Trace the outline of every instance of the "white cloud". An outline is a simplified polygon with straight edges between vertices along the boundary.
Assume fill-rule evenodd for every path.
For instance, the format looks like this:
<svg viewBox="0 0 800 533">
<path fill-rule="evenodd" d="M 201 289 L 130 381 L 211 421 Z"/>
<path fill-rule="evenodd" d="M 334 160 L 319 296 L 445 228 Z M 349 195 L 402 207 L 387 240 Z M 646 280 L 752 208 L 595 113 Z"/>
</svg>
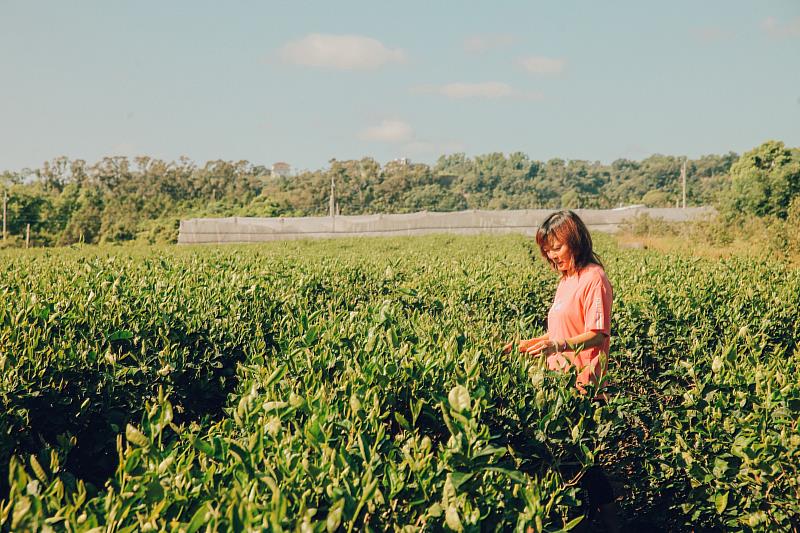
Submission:
<svg viewBox="0 0 800 533">
<path fill-rule="evenodd" d="M 507 83 L 495 81 L 471 83 L 467 82 L 454 82 L 439 86 L 420 86 L 411 88 L 412 92 L 421 93 L 428 93 L 439 94 L 451 99 L 482 98 L 497 99 L 510 97 L 539 100 L 544 96 L 540 93 L 536 92 L 524 92 L 517 90 Z"/>
<path fill-rule="evenodd" d="M 566 62 L 564 59 L 556 58 L 551 58 L 539 56 L 530 56 L 526 57 L 523 57 L 518 60 L 518 64 L 525 70 L 534 74 L 551 75 L 560 75 L 565 70 Z"/>
<path fill-rule="evenodd" d="M 775 17 L 768 17 L 762 21 L 761 26 L 762 30 L 766 32 L 770 36 L 774 38 L 779 38 L 796 37 L 800 36 L 800 17 L 796 17 L 785 23 L 780 23 Z"/>
<path fill-rule="evenodd" d="M 317 34 L 315 33 L 285 44 L 279 49 L 279 56 L 285 62 L 304 66 L 345 70 L 376 69 L 386 64 L 404 62 L 406 58 L 405 52 L 400 49 L 389 49 L 379 41 L 369 37 L 354 35 Z"/>
<path fill-rule="evenodd" d="M 366 128 L 361 132 L 359 136 L 362 140 L 388 142 L 396 143 L 397 142 L 407 142 L 414 138 L 414 133 L 412 127 L 404 121 L 389 119 L 383 121 L 378 125 Z"/>
<path fill-rule="evenodd" d="M 499 48 L 513 44 L 516 39 L 513 35 L 507 34 L 484 34 L 480 35 L 474 35 L 467 38 L 463 41 L 463 50 L 469 53 L 477 53 L 484 52 L 490 49 Z"/>
<path fill-rule="evenodd" d="M 396 146 L 396 151 L 406 157 L 411 156 L 415 157 L 431 155 L 431 154 L 440 155 L 444 153 L 451 153 L 464 151 L 464 144 L 458 141 L 448 140 L 431 140 L 417 138 L 413 128 L 406 122 L 396 119 L 387 119 L 381 121 L 378 125 L 366 128 L 360 132 L 358 137 L 362 140 L 383 142 L 392 144 Z"/>
</svg>

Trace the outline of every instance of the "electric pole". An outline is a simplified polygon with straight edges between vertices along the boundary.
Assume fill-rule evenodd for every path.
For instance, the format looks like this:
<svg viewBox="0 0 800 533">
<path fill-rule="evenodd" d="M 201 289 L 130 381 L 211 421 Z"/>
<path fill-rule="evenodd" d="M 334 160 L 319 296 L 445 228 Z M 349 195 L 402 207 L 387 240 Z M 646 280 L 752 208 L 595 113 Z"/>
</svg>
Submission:
<svg viewBox="0 0 800 533">
<path fill-rule="evenodd" d="M 331 190 L 329 200 L 329 216 L 331 217 L 332 225 L 332 231 L 335 232 L 335 219 L 337 208 L 336 210 L 335 187 L 335 183 L 333 175 L 331 178 Z"/>
<path fill-rule="evenodd" d="M 682 206 L 684 210 L 686 207 L 686 157 L 684 159 L 681 172 L 682 182 Z"/>
<path fill-rule="evenodd" d="M 3 235 L 3 241 L 7 240 L 6 239 L 7 227 L 7 191 L 4 190 L 3 197 L 3 227 L 2 231 Z"/>
<path fill-rule="evenodd" d="M 329 216 L 335 217 L 337 209 L 336 210 L 335 187 L 335 182 L 333 176 L 331 179 L 331 190 L 329 200 Z"/>
</svg>

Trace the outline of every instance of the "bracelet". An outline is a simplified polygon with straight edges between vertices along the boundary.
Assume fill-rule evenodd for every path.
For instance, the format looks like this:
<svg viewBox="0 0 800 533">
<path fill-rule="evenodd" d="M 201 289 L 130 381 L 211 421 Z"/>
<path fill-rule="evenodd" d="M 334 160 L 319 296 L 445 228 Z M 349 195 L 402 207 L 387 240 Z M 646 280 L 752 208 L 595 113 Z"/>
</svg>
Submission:
<svg viewBox="0 0 800 533">
<path fill-rule="evenodd" d="M 568 349 L 568 344 L 566 340 L 563 340 L 563 344 L 555 343 L 556 352 L 558 353 L 562 353 Z"/>
</svg>

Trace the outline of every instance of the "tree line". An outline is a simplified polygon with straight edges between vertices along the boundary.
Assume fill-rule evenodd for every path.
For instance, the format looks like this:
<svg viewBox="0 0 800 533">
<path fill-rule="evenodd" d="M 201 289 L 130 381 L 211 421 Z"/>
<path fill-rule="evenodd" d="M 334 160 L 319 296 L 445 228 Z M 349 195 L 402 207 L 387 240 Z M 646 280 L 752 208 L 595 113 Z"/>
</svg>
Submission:
<svg viewBox="0 0 800 533">
<path fill-rule="evenodd" d="M 169 162 L 147 157 L 107 157 L 95 163 L 60 157 L 44 163 L 41 168 L 0 174 L 0 185 L 8 195 L 8 245 L 18 243 L 29 224 L 33 242 L 38 245 L 132 241 L 175 242 L 180 218 L 211 216 L 302 216 L 327 214 L 331 179 L 335 182 L 339 214 L 394 213 L 475 209 L 580 208 L 610 208 L 637 203 L 655 207 L 675 206 L 681 197 L 681 168 L 685 159 L 676 156 L 654 155 L 639 161 L 619 159 L 609 164 L 579 160 L 535 161 L 519 151 L 511 154 L 493 153 L 469 157 L 462 153 L 442 156 L 433 165 L 395 161 L 382 165 L 372 158 L 345 161 L 331 160 L 328 168 L 285 177 L 271 176 L 266 167 L 245 161 L 210 161 L 201 166 L 185 158 Z M 687 160 L 687 205 L 713 205 L 730 212 L 738 210 L 760 216 L 786 217 L 791 200 L 800 192 L 800 150 L 788 148 L 781 142 L 769 141 L 740 157 L 732 152 Z"/>
</svg>

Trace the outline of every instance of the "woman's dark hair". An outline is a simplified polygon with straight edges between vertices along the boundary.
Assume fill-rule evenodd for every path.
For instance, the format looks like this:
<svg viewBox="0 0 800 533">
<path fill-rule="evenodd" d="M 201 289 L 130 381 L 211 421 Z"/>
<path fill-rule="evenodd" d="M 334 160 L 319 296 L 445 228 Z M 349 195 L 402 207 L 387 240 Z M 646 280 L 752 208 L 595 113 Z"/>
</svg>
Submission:
<svg viewBox="0 0 800 533">
<path fill-rule="evenodd" d="M 537 231 L 536 240 L 542 255 L 555 271 L 556 264 L 548 258 L 545 248 L 554 239 L 567 246 L 573 254 L 575 263 L 575 269 L 579 270 L 592 263 L 603 266 L 598 256 L 594 253 L 591 236 L 583 221 L 572 210 L 562 210 L 551 214 L 546 218 Z"/>
</svg>

